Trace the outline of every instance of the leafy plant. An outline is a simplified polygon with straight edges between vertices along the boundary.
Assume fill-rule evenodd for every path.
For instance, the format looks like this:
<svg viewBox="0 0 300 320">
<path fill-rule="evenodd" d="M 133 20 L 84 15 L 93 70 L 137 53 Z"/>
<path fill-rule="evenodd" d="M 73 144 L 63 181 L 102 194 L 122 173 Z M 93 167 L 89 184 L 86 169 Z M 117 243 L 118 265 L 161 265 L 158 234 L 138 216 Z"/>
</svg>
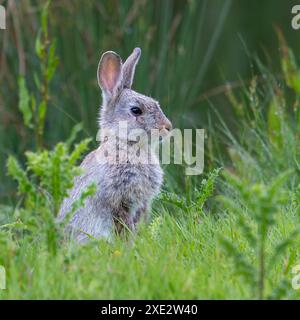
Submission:
<svg viewBox="0 0 300 320">
<path fill-rule="evenodd" d="M 287 292 L 283 288 L 283 283 L 287 283 L 285 278 L 281 283 L 270 292 L 266 293 L 266 282 L 270 273 L 271 269 L 275 266 L 277 261 L 283 257 L 286 251 L 298 234 L 300 229 L 296 228 L 284 239 L 272 247 L 267 255 L 267 240 L 271 230 L 276 224 L 276 216 L 280 210 L 287 206 L 290 197 L 290 193 L 284 189 L 284 185 L 291 174 L 291 170 L 281 174 L 269 184 L 265 184 L 261 182 L 250 185 L 248 181 L 243 180 L 228 172 L 224 172 L 225 177 L 229 184 L 236 192 L 237 199 L 227 196 L 219 196 L 219 200 L 224 204 L 231 214 L 234 214 L 236 218 L 236 226 L 240 229 L 250 251 L 254 253 L 254 257 L 245 251 L 245 247 L 241 248 L 235 243 L 241 240 L 233 238 L 229 239 L 221 236 L 221 244 L 226 253 L 233 258 L 235 268 L 237 273 L 242 276 L 254 292 L 254 296 L 260 299 L 273 297 L 280 298 Z"/>
<path fill-rule="evenodd" d="M 192 194 L 192 198 L 185 196 L 180 196 L 172 192 L 163 191 L 160 195 L 158 199 L 175 206 L 186 212 L 196 212 L 198 216 L 204 213 L 203 209 L 206 202 L 209 197 L 211 197 L 214 191 L 217 178 L 218 178 L 221 168 L 218 168 L 211 171 L 207 176 L 207 177 L 202 180 L 199 187 L 195 187 Z"/>
<path fill-rule="evenodd" d="M 93 183 L 84 190 L 79 198 L 73 205 L 70 212 L 64 222 L 58 222 L 56 218 L 63 200 L 68 195 L 68 191 L 72 188 L 74 177 L 82 172 L 76 165 L 89 145 L 90 139 L 86 139 L 77 144 L 72 148 L 73 143 L 82 126 L 78 124 L 74 127 L 68 140 L 64 143 L 59 143 L 50 151 L 44 149 L 44 129 L 47 107 L 50 101 L 49 85 L 55 73 L 58 61 L 55 53 L 56 43 L 50 39 L 48 29 L 48 18 L 50 2 L 46 2 L 41 14 L 41 28 L 38 34 L 35 47 L 40 67 L 40 77 L 34 72 L 34 79 L 37 90 L 35 94 L 27 89 L 25 79 L 20 76 L 19 83 L 19 107 L 23 115 L 24 124 L 35 132 L 37 151 L 27 151 L 24 170 L 14 156 L 9 156 L 7 163 L 8 174 L 17 182 L 19 201 L 17 207 L 14 211 L 14 221 L 0 227 L 6 232 L 10 232 L 12 236 L 21 234 L 32 240 L 38 238 L 46 244 L 50 253 L 56 254 L 59 240 L 62 234 L 62 228 L 76 209 L 83 205 L 86 198 L 95 192 L 95 187 Z"/>
<path fill-rule="evenodd" d="M 45 230 L 49 251 L 56 252 L 57 240 L 60 232 L 59 225 L 55 220 L 59 210 L 62 201 L 67 195 L 68 190 L 73 186 L 73 178 L 81 172 L 80 168 L 76 166 L 76 161 L 81 158 L 82 154 L 86 149 L 90 139 L 86 139 L 75 146 L 71 153 L 68 144 L 60 143 L 51 151 L 43 150 L 35 152 L 26 152 L 26 170 L 22 169 L 18 162 L 14 157 L 10 156 L 7 163 L 8 173 L 18 182 L 18 193 L 22 200 L 15 213 L 15 217 L 23 222 L 28 230 L 35 234 L 36 232 L 41 233 Z M 87 190 L 83 190 L 83 198 L 80 198 L 80 202 L 73 205 L 75 206 L 82 205 L 84 200 L 93 193 L 95 189 L 94 185 L 90 185 Z"/>
<path fill-rule="evenodd" d="M 36 71 L 34 74 L 34 81 L 37 90 L 30 94 L 26 85 L 25 77 L 21 75 L 19 77 L 19 108 L 23 115 L 24 123 L 27 127 L 33 130 L 35 134 L 36 145 L 38 149 L 42 149 L 44 144 L 44 130 L 47 110 L 50 98 L 49 85 L 54 75 L 59 61 L 56 55 L 56 41 L 51 39 L 50 38 L 48 28 L 48 20 L 50 1 L 48 1 L 42 10 L 41 19 L 41 28 L 36 39 L 35 50 L 39 62 L 40 70 L 39 75 Z"/>
</svg>

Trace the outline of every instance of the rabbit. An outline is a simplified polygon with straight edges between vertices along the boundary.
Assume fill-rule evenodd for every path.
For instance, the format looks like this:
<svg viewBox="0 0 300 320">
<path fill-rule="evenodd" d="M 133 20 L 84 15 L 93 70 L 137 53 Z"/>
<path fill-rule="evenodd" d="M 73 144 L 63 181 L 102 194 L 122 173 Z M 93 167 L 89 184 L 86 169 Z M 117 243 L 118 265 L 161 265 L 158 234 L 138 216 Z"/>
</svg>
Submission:
<svg viewBox="0 0 300 320">
<path fill-rule="evenodd" d="M 71 234 L 75 241 L 82 243 L 88 241 L 91 237 L 111 239 L 115 233 L 123 233 L 126 228 L 134 232 L 141 219 L 147 220 L 150 212 L 152 199 L 159 193 L 163 180 L 163 172 L 160 166 L 158 158 L 152 148 L 148 155 L 147 161 L 134 161 L 136 156 L 136 148 L 137 142 L 128 138 L 131 132 L 137 129 L 145 132 L 147 137 L 153 129 L 159 130 L 159 138 L 162 139 L 168 135 L 172 129 L 172 125 L 161 109 L 158 102 L 131 89 L 136 66 L 141 55 L 141 48 L 135 48 L 124 64 L 118 54 L 112 51 L 108 51 L 103 54 L 98 65 L 97 75 L 98 83 L 102 91 L 102 106 L 100 110 L 99 126 L 101 131 L 100 144 L 99 148 L 88 154 L 81 163 L 82 173 L 74 179 L 74 185 L 67 198 L 63 202 L 58 216 L 59 220 L 63 220 L 71 210 L 73 204 L 80 196 L 82 191 L 93 182 L 96 183 L 96 192 L 87 198 L 83 207 L 79 208 L 70 219 L 65 229 L 67 234 Z M 127 149 L 131 159 L 124 159 L 116 163 L 111 163 L 112 155 L 116 140 L 118 150 Z M 121 136 L 118 132 L 119 122 L 126 122 L 128 130 L 128 136 Z M 140 149 L 145 151 L 148 146 L 143 144 L 141 138 Z M 117 139 L 109 139 L 113 137 Z"/>
</svg>

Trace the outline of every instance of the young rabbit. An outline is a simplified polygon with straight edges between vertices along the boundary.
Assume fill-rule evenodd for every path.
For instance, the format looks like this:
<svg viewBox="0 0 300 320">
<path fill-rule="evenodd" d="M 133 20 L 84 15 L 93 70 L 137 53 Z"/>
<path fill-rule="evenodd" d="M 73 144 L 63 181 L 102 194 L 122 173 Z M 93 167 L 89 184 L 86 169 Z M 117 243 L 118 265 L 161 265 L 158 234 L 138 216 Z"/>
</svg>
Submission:
<svg viewBox="0 0 300 320">
<path fill-rule="evenodd" d="M 130 138 L 131 132 L 143 129 L 148 137 L 152 129 L 159 129 L 159 137 L 166 136 L 172 128 L 171 122 L 167 119 L 160 107 L 158 102 L 131 89 L 135 70 L 142 51 L 136 47 L 123 65 L 119 55 L 111 51 L 105 52 L 100 59 L 97 73 L 98 83 L 102 91 L 103 102 L 100 114 L 101 142 L 99 148 L 88 154 L 81 164 L 83 173 L 75 179 L 73 188 L 63 203 L 59 215 L 59 219 L 64 219 L 72 207 L 73 202 L 79 198 L 83 190 L 94 181 L 98 187 L 95 194 L 86 199 L 85 205 L 76 211 L 68 223 L 66 230 L 72 234 L 78 242 L 85 242 L 89 235 L 96 238 L 103 237 L 110 238 L 115 230 L 120 233 L 124 227 L 134 231 L 141 218 L 146 216 L 149 211 L 152 199 L 159 193 L 163 178 L 163 173 L 156 155 L 148 144 L 143 144 L 143 138 L 138 142 Z M 119 130 L 120 123 L 126 123 L 128 136 L 120 135 Z M 117 158 L 117 162 L 111 161 L 115 153 L 116 141 L 118 151 L 127 151 Z M 151 151 L 142 159 L 148 161 L 140 161 L 144 150 Z M 139 155 L 137 155 L 136 148 L 139 144 Z M 131 156 L 125 159 L 123 154 Z"/>
</svg>

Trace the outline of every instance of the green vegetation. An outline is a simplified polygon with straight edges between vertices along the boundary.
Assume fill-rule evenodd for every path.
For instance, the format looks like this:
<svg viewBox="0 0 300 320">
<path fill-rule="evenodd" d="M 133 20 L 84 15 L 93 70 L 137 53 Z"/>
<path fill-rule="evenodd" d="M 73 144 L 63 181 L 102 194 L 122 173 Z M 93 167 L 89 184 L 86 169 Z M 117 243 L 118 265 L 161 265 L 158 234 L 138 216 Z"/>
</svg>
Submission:
<svg viewBox="0 0 300 320">
<path fill-rule="evenodd" d="M 81 33 L 64 38 L 73 26 L 67 19 L 60 33 L 57 21 L 66 17 L 64 10 L 57 12 L 59 2 L 53 1 L 51 5 L 40 10 L 35 42 L 30 39 L 27 60 L 29 72 L 25 73 L 24 66 L 1 79 L 1 88 L 5 109 L 1 122 L 0 149 L 10 156 L 3 157 L 3 168 L 0 191 L 13 190 L 13 194 L 2 196 L 0 208 L 0 265 L 5 266 L 7 274 L 7 290 L 0 291 L 0 299 L 45 299 L 49 298 L 132 299 L 267 299 L 300 298 L 300 291 L 292 288 L 292 268 L 299 263 L 300 186 L 299 177 L 300 73 L 299 60 L 288 46 L 280 28 L 276 32 L 280 48 L 280 70 L 273 71 L 257 58 L 248 61 L 256 67 L 250 81 L 241 81 L 239 89 L 234 92 L 229 85 L 221 103 L 227 105 L 230 117 L 225 116 L 217 101 L 208 100 L 210 110 L 205 123 L 197 120 L 201 113 L 192 109 L 199 106 L 199 90 L 231 5 L 231 1 L 223 1 L 204 59 L 197 59 L 201 48 L 200 40 L 204 33 L 202 23 L 207 11 L 215 9 L 218 1 L 210 8 L 207 2 L 191 1 L 187 2 L 165 1 L 160 7 L 156 1 L 152 6 L 143 1 L 96 2 L 85 7 L 65 1 L 66 8 L 80 11 L 84 23 L 74 20 Z M 166 168 L 165 187 L 153 207 L 153 219 L 149 225 L 141 225 L 136 234 L 129 234 L 127 239 L 119 237 L 110 243 L 100 239 L 79 247 L 64 240 L 62 235 L 63 225 L 55 220 L 62 200 L 72 186 L 72 178 L 81 172 L 77 166 L 84 153 L 92 148 L 88 133 L 81 129 L 96 125 L 96 107 L 100 99 L 94 77 L 98 56 L 94 54 L 95 40 L 101 38 L 101 51 L 120 47 L 122 57 L 140 42 L 146 32 L 142 44 L 143 56 L 137 72 L 136 87 L 143 92 L 150 93 L 167 106 L 167 113 L 178 127 L 201 127 L 207 128 L 205 173 L 201 176 L 185 177 L 183 168 L 171 166 Z M 71 215 L 95 189 L 92 184 L 74 205 Z M 15 128 L 4 133 L 7 114 L 17 118 Z M 7 65 L 16 66 L 12 61 L 18 54 L 11 48 L 8 52 Z M 20 35 L 18 46 L 20 60 L 25 40 Z M 192 26 L 196 31 L 195 38 L 187 36 Z M 148 20 L 138 14 L 144 10 L 149 14 Z M 82 120 L 84 124 L 69 120 L 71 116 Z M 57 14 L 51 22 L 52 10 Z M 176 117 L 176 112 L 181 112 L 182 117 Z M 18 96 L 11 94 L 13 87 Z M 17 109 L 7 110 L 15 104 Z"/>
</svg>

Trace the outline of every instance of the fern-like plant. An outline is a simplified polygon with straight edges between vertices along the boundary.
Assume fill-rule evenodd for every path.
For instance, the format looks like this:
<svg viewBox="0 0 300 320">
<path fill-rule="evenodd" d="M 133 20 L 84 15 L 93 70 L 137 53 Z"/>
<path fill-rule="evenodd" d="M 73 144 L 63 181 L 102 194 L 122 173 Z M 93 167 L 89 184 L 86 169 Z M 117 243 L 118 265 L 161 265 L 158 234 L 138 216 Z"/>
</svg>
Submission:
<svg viewBox="0 0 300 320">
<path fill-rule="evenodd" d="M 283 297 L 288 289 L 288 281 L 283 276 L 281 282 L 273 287 L 272 291 L 266 292 L 266 281 L 271 280 L 269 275 L 278 260 L 284 256 L 286 250 L 293 242 L 299 231 L 298 227 L 284 239 L 267 251 L 268 236 L 271 231 L 276 225 L 276 215 L 288 205 L 291 194 L 283 187 L 291 173 L 291 171 L 284 172 L 268 184 L 262 182 L 251 184 L 226 171 L 225 170 L 224 174 L 230 188 L 236 192 L 236 197 L 221 195 L 217 198 L 224 204 L 227 209 L 236 219 L 236 227 L 240 229 L 243 237 L 242 239 L 225 238 L 220 234 L 221 244 L 226 253 L 233 259 L 236 272 L 243 277 L 245 281 L 253 290 L 254 297 L 259 299 L 270 298 L 279 298 Z M 253 259 L 249 259 L 250 255 L 245 252 L 245 247 L 241 248 L 236 244 L 242 240 L 246 242 L 250 252 L 254 253 Z"/>
<path fill-rule="evenodd" d="M 49 103 L 50 97 L 49 85 L 55 73 L 59 61 L 56 55 L 56 40 L 50 38 L 48 27 L 48 21 L 50 1 L 49 0 L 43 8 L 41 15 L 41 28 L 36 39 L 35 50 L 38 60 L 40 68 L 39 68 L 38 72 L 34 72 L 34 80 L 37 91 L 34 93 L 30 93 L 27 88 L 24 75 L 19 77 L 19 108 L 22 113 L 25 126 L 34 131 L 36 146 L 38 149 L 42 149 L 44 144 L 44 132 L 47 109 Z"/>
</svg>

